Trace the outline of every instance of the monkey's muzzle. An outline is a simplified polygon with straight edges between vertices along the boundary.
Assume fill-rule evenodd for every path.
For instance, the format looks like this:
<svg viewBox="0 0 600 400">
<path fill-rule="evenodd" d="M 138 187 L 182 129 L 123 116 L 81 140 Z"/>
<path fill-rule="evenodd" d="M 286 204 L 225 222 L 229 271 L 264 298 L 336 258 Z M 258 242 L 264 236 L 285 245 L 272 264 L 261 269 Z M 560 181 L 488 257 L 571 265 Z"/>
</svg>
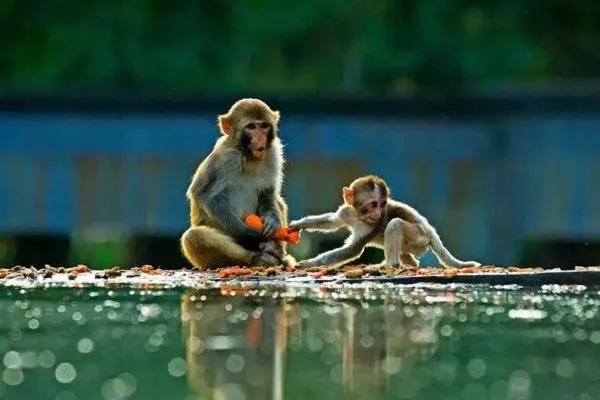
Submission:
<svg viewBox="0 0 600 400">
<path fill-rule="evenodd" d="M 260 159 L 264 158 L 266 151 L 266 149 L 263 145 L 263 147 L 257 147 L 252 150 L 252 154 L 255 158 Z"/>
</svg>

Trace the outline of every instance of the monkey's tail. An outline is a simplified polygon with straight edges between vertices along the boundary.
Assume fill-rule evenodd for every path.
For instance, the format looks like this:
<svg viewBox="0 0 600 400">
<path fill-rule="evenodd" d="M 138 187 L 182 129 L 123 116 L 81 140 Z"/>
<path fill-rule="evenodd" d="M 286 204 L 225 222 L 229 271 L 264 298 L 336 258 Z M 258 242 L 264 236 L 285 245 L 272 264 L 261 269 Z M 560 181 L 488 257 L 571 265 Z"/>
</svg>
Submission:
<svg viewBox="0 0 600 400">
<path fill-rule="evenodd" d="M 480 263 L 473 261 L 462 261 L 454 257 L 450 252 L 443 244 L 439 235 L 433 226 L 430 230 L 430 234 L 431 242 L 430 244 L 432 252 L 436 255 L 440 263 L 445 267 L 463 268 L 470 267 L 477 267 L 481 265 Z"/>
</svg>

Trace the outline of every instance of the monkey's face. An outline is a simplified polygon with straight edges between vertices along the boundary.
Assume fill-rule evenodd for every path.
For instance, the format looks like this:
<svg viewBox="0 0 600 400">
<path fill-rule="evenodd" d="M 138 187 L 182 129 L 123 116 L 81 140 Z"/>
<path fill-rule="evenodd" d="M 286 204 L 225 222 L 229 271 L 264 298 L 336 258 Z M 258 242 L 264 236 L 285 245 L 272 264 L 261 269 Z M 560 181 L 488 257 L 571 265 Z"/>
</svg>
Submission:
<svg viewBox="0 0 600 400">
<path fill-rule="evenodd" d="M 384 216 L 387 203 L 387 198 L 383 195 L 377 186 L 374 190 L 355 194 L 354 201 L 354 207 L 358 214 L 360 220 L 368 224 L 376 224 Z"/>
<path fill-rule="evenodd" d="M 273 139 L 274 134 L 273 133 L 272 125 L 268 122 L 260 120 L 256 120 L 248 123 L 243 127 L 241 140 L 243 148 L 246 154 L 257 160 L 261 160 L 265 157 Z"/>
<path fill-rule="evenodd" d="M 225 135 L 231 135 L 231 143 L 242 150 L 248 158 L 256 160 L 261 160 L 266 157 L 272 142 L 277 135 L 277 128 L 280 117 L 280 112 L 271 110 L 263 101 L 257 99 L 248 98 L 237 101 L 230 109 L 227 114 L 218 116 L 218 122 L 221 133 Z"/>
</svg>

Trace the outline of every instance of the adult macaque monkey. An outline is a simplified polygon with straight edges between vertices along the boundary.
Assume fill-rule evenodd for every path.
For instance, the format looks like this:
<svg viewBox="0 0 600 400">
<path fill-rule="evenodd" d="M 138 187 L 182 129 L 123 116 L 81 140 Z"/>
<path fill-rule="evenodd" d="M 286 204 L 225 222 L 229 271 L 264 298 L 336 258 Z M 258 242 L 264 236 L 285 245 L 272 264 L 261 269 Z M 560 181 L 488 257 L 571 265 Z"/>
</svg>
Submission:
<svg viewBox="0 0 600 400">
<path fill-rule="evenodd" d="M 350 187 L 343 187 L 344 204 L 339 207 L 337 211 L 320 215 L 308 216 L 290 223 L 290 228 L 309 231 L 332 231 L 345 227 L 351 230 L 351 234 L 342 247 L 321 254 L 313 258 L 297 262 L 299 267 L 322 266 L 339 266 L 359 257 L 367 245 L 384 249 L 385 259 L 383 265 L 396 266 L 404 265 L 418 267 L 420 257 L 430 248 L 444 267 L 471 267 L 480 266 L 478 262 L 470 261 L 464 262 L 457 259 L 446 249 L 434 227 L 413 208 L 406 204 L 390 199 L 390 191 L 385 181 L 378 177 L 370 175 L 358 178 L 351 183 Z"/>
<path fill-rule="evenodd" d="M 198 166 L 186 194 L 190 204 L 190 227 L 181 237 L 182 252 L 192 265 L 198 268 L 215 268 L 234 265 L 265 266 L 294 263 L 293 258 L 286 254 L 286 243 L 269 239 L 282 224 L 287 224 L 287 206 L 281 195 L 284 159 L 281 142 L 278 137 L 278 125 L 280 113 L 271 109 L 267 104 L 258 99 L 246 98 L 236 102 L 226 114 L 218 116 L 218 125 L 222 135 L 217 141 L 212 151 Z M 262 232 L 246 226 L 242 220 L 250 213 L 259 214 L 265 220 Z"/>
</svg>

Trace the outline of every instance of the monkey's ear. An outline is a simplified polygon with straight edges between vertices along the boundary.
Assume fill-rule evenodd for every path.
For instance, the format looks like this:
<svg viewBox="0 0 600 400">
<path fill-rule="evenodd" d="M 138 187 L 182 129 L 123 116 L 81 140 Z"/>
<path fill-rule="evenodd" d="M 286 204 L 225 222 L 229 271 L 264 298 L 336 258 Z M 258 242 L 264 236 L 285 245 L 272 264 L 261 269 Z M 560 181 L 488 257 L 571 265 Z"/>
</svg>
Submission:
<svg viewBox="0 0 600 400">
<path fill-rule="evenodd" d="M 343 196 L 344 202 L 348 205 L 352 205 L 354 198 L 352 189 L 348 187 L 343 187 Z"/>
<path fill-rule="evenodd" d="M 280 119 L 280 112 L 278 111 L 273 111 L 272 114 L 273 118 L 273 122 L 277 125 Z"/>
<path fill-rule="evenodd" d="M 218 118 L 218 125 L 220 130 L 222 134 L 228 135 L 232 132 L 232 127 L 231 122 L 228 116 L 229 115 L 220 115 Z"/>
</svg>

